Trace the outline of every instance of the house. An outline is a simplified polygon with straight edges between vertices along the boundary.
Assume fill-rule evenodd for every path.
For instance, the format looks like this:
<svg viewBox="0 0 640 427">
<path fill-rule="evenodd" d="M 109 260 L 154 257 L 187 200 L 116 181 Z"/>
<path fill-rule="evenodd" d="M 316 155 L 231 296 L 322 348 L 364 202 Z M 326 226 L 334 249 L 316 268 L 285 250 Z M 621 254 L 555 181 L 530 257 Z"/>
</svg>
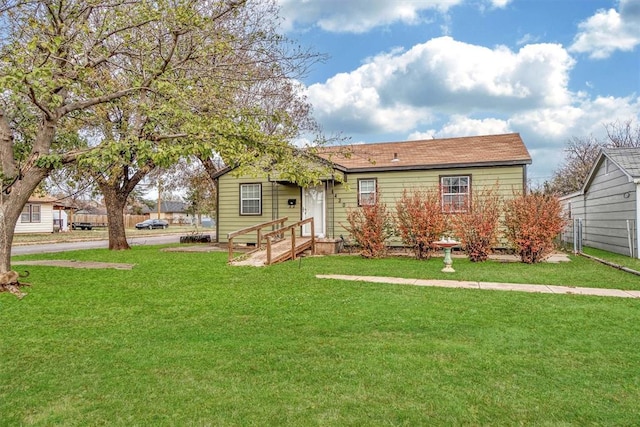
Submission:
<svg viewBox="0 0 640 427">
<path fill-rule="evenodd" d="M 24 207 L 20 217 L 16 223 L 15 234 L 38 233 L 52 233 L 54 230 L 54 207 L 56 200 L 50 196 L 42 196 L 32 195 Z"/>
<path fill-rule="evenodd" d="M 354 145 L 350 146 L 348 154 L 344 153 L 344 147 L 325 147 L 317 156 L 332 163 L 334 173 L 315 186 L 302 188 L 295 183 L 279 180 L 269 173 L 257 178 L 234 175 L 231 168 L 225 168 L 214 177 L 218 186 L 217 236 L 220 242 L 227 242 L 227 233 L 282 217 L 289 217 L 289 224 L 310 217 L 314 217 L 314 230 L 318 237 L 337 238 L 346 233 L 343 227 L 349 210 L 365 203 L 378 191 L 382 199 L 392 209 L 405 188 L 443 187 L 447 190 L 441 194 L 445 209 L 472 196 L 474 189 L 498 184 L 506 196 L 524 190 L 527 179 L 526 168 L 531 162 L 531 158 L 519 134 L 509 134 Z M 246 234 L 233 242 L 255 244 L 255 235 Z M 309 234 L 308 228 L 302 232 Z"/>
<path fill-rule="evenodd" d="M 165 219 L 171 224 L 191 224 L 193 217 L 187 213 L 187 203 L 180 201 L 160 201 L 160 211 L 158 211 L 158 205 L 157 203 L 150 208 L 143 209 L 143 214 L 148 214 L 150 219 Z"/>
<path fill-rule="evenodd" d="M 640 148 L 603 148 L 600 153 L 580 191 L 561 197 L 561 201 L 565 210 L 572 220 L 572 226 L 563 237 L 570 242 L 581 233 L 583 245 L 639 258 L 638 243 L 640 239 L 640 231 L 638 226 L 640 219 Z"/>
</svg>

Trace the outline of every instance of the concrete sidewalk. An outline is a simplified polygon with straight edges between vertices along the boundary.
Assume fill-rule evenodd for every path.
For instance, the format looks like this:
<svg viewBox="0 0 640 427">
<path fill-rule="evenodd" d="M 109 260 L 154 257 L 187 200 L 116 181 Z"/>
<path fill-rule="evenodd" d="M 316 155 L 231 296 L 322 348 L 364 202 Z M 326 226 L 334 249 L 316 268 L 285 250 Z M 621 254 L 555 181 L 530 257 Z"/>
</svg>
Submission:
<svg viewBox="0 0 640 427">
<path fill-rule="evenodd" d="M 337 275 L 316 275 L 317 278 L 326 279 L 370 282 L 375 283 L 384 283 L 406 285 L 438 287 L 475 289 L 490 290 L 513 291 L 536 293 L 588 295 L 627 298 L 640 298 L 640 291 L 634 290 L 607 289 L 546 285 L 520 284 L 446 280 L 405 279 L 405 278 L 369 276 Z"/>
</svg>

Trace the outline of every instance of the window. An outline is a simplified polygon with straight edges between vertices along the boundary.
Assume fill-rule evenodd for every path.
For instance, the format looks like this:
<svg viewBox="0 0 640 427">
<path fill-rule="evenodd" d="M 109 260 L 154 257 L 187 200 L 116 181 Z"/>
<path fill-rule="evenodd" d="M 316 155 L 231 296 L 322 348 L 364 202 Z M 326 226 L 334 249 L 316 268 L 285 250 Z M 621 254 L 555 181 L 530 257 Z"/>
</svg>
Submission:
<svg viewBox="0 0 640 427">
<path fill-rule="evenodd" d="M 41 206 L 39 205 L 27 204 L 23 209 L 21 216 L 21 223 L 37 223 L 41 222 Z"/>
<path fill-rule="evenodd" d="M 261 196 L 261 184 L 240 184 L 240 215 L 262 215 Z"/>
<path fill-rule="evenodd" d="M 376 179 L 358 179 L 358 206 L 369 205 L 373 205 L 375 201 L 376 189 Z"/>
<path fill-rule="evenodd" d="M 445 177 L 441 177 L 442 206 L 443 212 L 466 212 L 468 208 L 470 200 L 470 176 L 449 176 Z"/>
</svg>

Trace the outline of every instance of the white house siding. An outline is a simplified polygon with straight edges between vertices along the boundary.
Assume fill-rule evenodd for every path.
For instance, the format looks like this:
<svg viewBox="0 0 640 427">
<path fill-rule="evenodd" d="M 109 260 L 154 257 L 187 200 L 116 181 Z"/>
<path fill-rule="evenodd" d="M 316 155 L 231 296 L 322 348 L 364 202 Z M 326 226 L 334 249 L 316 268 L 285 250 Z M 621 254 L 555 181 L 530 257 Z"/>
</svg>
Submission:
<svg viewBox="0 0 640 427">
<path fill-rule="evenodd" d="M 32 203 L 41 205 L 41 217 L 39 222 L 22 223 L 21 218 L 19 218 L 15 228 L 15 234 L 38 233 L 53 233 L 53 205 L 50 203 Z"/>
<path fill-rule="evenodd" d="M 627 229 L 627 219 L 635 224 L 636 216 L 636 185 L 618 168 L 612 162 L 604 161 L 596 173 L 584 196 L 584 216 L 583 245 L 592 247 L 630 256 L 629 245 L 629 235 Z M 634 253 L 637 253 L 637 241 L 634 245 Z M 578 211 L 574 216 L 579 216 Z"/>
</svg>

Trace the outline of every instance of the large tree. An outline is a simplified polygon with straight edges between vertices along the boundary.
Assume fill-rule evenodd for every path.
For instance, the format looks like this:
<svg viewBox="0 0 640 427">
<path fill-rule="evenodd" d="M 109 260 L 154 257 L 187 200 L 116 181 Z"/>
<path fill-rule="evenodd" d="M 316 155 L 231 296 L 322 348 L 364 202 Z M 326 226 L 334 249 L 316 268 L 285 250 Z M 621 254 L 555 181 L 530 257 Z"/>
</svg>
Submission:
<svg viewBox="0 0 640 427">
<path fill-rule="evenodd" d="M 110 249 L 128 249 L 122 213 L 129 195 L 140 181 L 157 166 L 167 167 L 186 156 L 198 156 L 208 168 L 213 157 L 223 157 L 229 165 L 254 167 L 258 161 L 287 166 L 290 172 L 299 157 L 290 142 L 302 132 L 317 129 L 310 113 L 310 107 L 293 79 L 299 77 L 320 56 L 293 46 L 275 30 L 278 10 L 275 1 L 249 2 L 230 13 L 222 14 L 197 36 L 188 37 L 170 49 L 172 55 L 181 58 L 179 66 L 167 71 L 161 78 L 163 93 L 145 91 L 103 106 L 93 123 L 87 125 L 100 141 L 108 141 L 110 149 L 87 155 L 80 162 L 80 171 L 93 176 L 104 197 L 108 215 Z M 308 175 L 309 169 L 299 167 L 294 171 L 295 179 Z M 120 74 L 117 79 L 137 78 Z"/>
<path fill-rule="evenodd" d="M 640 123 L 635 123 L 633 119 L 622 122 L 618 121 L 605 124 L 606 137 L 598 138 L 591 136 L 571 138 L 567 143 L 564 150 L 565 156 L 564 161 L 554 172 L 551 181 L 545 184 L 545 191 L 558 194 L 567 194 L 581 189 L 588 175 L 602 148 L 611 147 L 640 147 Z"/>
<path fill-rule="evenodd" d="M 14 228 L 31 193 L 55 168 L 82 160 L 83 167 L 105 164 L 144 171 L 162 162 L 170 162 L 182 152 L 194 152 L 204 156 L 216 147 L 222 156 L 236 162 L 248 161 L 267 148 L 278 155 L 288 152 L 288 144 L 280 138 L 263 138 L 251 110 L 233 108 L 234 86 L 220 84 L 227 81 L 250 82 L 255 78 L 251 73 L 236 74 L 241 62 L 226 62 L 233 49 L 245 54 L 262 53 L 265 62 L 271 53 L 251 41 L 266 35 L 243 30 L 242 12 L 252 8 L 273 7 L 273 3 L 244 0 L 162 0 L 153 2 L 120 0 L 106 2 L 95 0 L 0 0 L 0 176 L 2 184 L 0 195 L 0 272 L 9 271 Z M 299 51 L 287 57 L 288 61 L 265 63 L 277 70 L 308 56 Z M 129 171 L 122 186 L 129 188 L 137 177 Z M 278 40 L 273 30 L 268 34 Z M 127 165 L 133 155 L 136 161 Z M 127 159 L 119 164 L 115 159 Z M 249 85 L 241 87 L 250 92 Z"/>
</svg>

